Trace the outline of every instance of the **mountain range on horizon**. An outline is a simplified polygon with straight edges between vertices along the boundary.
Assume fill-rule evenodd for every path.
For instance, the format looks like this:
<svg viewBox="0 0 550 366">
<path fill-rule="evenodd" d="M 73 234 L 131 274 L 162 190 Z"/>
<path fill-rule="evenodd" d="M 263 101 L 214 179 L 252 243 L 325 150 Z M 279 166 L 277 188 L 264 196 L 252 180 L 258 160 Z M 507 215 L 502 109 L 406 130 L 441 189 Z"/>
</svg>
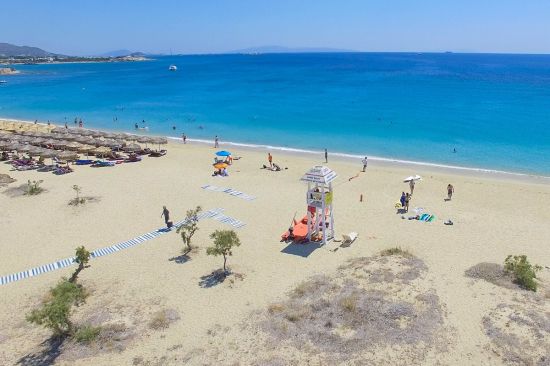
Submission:
<svg viewBox="0 0 550 366">
<path fill-rule="evenodd" d="M 289 47 L 273 45 L 269 46 L 262 46 L 240 49 L 224 52 L 217 52 L 220 54 L 239 54 L 262 53 L 318 53 L 341 52 L 358 52 L 354 50 L 320 47 Z M 30 46 L 20 46 L 8 43 L 0 43 L 0 57 L 46 57 L 65 56 L 67 55 L 58 54 L 44 50 L 38 47 Z M 90 57 L 113 57 L 136 56 L 142 56 L 146 53 L 141 52 L 131 51 L 127 49 L 119 49 L 101 53 L 87 55 Z M 151 53 L 161 55 L 163 53 Z"/>
<path fill-rule="evenodd" d="M 19 46 L 8 43 L 0 43 L 0 56 L 7 57 L 19 57 L 17 56 L 26 57 L 44 57 L 63 56 L 61 55 L 49 52 L 37 47 L 25 46 Z"/>
</svg>

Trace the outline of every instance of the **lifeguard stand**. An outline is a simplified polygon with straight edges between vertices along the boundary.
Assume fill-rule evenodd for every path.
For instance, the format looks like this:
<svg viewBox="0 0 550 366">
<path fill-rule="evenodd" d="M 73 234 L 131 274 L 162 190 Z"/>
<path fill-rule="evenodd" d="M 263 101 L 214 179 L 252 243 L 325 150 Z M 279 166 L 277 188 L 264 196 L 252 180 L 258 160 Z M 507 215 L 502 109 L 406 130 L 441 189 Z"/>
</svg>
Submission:
<svg viewBox="0 0 550 366">
<path fill-rule="evenodd" d="M 307 236 L 308 241 L 312 241 L 312 237 L 315 241 L 319 240 L 323 246 L 330 240 L 334 238 L 333 194 L 332 182 L 337 176 L 336 172 L 325 166 L 315 166 L 305 173 L 301 180 L 308 182 L 308 187 L 306 199 L 308 211 L 307 220 L 308 231 Z"/>
</svg>

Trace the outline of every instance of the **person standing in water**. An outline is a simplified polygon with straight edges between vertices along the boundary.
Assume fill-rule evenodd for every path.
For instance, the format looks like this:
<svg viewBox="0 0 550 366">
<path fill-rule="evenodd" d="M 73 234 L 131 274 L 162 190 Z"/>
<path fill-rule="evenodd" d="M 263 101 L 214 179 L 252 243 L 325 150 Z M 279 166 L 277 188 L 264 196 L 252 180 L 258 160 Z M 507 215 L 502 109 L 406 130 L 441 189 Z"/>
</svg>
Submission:
<svg viewBox="0 0 550 366">
<path fill-rule="evenodd" d="M 363 167 L 362 171 L 365 172 L 367 167 L 368 161 L 367 157 L 366 155 L 362 161 Z"/>
<path fill-rule="evenodd" d="M 184 144 L 186 144 L 186 141 L 187 137 L 184 132 L 183 134 L 182 132 L 182 139 Z"/>
<path fill-rule="evenodd" d="M 216 134 L 214 141 L 214 147 L 217 148 L 219 147 L 219 139 L 217 135 Z"/>
<path fill-rule="evenodd" d="M 328 152 L 326 148 L 324 149 L 325 163 L 328 163 Z"/>
<path fill-rule="evenodd" d="M 452 196 L 454 192 L 454 188 L 452 184 L 448 184 L 447 188 L 448 198 L 447 200 L 450 201 L 452 198 Z"/>
</svg>

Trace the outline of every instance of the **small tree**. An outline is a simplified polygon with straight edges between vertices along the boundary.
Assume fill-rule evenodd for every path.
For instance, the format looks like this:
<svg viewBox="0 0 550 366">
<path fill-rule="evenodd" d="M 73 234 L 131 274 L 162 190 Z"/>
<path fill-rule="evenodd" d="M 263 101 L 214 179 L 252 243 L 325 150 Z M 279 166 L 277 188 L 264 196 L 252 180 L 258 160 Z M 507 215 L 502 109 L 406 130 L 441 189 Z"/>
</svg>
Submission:
<svg viewBox="0 0 550 366">
<path fill-rule="evenodd" d="M 214 240 L 214 246 L 207 248 L 207 255 L 212 255 L 217 256 L 222 255 L 224 259 L 223 269 L 226 276 L 227 274 L 226 266 L 227 256 L 232 256 L 232 248 L 235 247 L 240 246 L 240 241 L 235 231 L 231 230 L 217 230 L 209 236 Z"/>
<path fill-rule="evenodd" d="M 69 204 L 75 205 L 84 204 L 86 201 L 86 199 L 80 197 L 80 192 L 81 194 L 82 189 L 81 187 L 77 185 L 73 185 L 72 188 L 74 190 L 76 197 L 69 202 Z"/>
<path fill-rule="evenodd" d="M 28 180 L 26 189 L 25 190 L 25 194 L 28 195 L 37 195 L 43 192 L 45 190 L 39 185 L 44 181 L 42 180 L 34 181 Z"/>
<path fill-rule="evenodd" d="M 505 260 L 505 271 L 513 274 L 515 278 L 517 283 L 529 290 L 535 291 L 537 290 L 536 273 L 542 269 L 542 267 L 538 265 L 531 265 L 527 259 L 526 255 L 515 256 L 509 255 Z"/>
<path fill-rule="evenodd" d="M 78 263 L 78 267 L 72 275 L 69 280 L 70 283 L 76 283 L 77 278 L 79 274 L 84 268 L 88 268 L 89 267 L 88 263 L 90 258 L 90 251 L 86 250 L 84 246 L 81 246 L 76 249 L 76 255 L 75 262 Z"/>
<path fill-rule="evenodd" d="M 52 330 L 56 336 L 64 336 L 74 334 L 75 329 L 70 319 L 71 310 L 73 305 L 78 305 L 84 302 L 86 297 L 86 293 L 83 287 L 64 279 L 49 291 L 49 299 L 44 302 L 41 308 L 33 310 L 27 315 L 26 319 L 31 323 L 41 325 Z"/>
<path fill-rule="evenodd" d="M 184 243 L 187 247 L 186 252 L 190 252 L 192 248 L 191 245 L 191 240 L 193 236 L 198 230 L 198 224 L 199 220 L 198 216 L 202 210 L 201 206 L 198 206 L 194 209 L 188 210 L 186 214 L 186 218 L 183 225 L 182 225 L 177 229 L 177 233 L 180 233 Z"/>
</svg>

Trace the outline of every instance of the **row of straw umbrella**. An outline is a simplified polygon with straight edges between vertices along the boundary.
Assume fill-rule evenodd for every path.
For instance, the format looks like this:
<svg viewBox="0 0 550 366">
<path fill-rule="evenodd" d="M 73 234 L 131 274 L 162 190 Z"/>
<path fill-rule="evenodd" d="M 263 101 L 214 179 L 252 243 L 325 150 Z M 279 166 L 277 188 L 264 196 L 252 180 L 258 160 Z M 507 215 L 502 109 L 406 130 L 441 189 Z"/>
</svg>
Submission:
<svg viewBox="0 0 550 366">
<path fill-rule="evenodd" d="M 76 152 L 99 155 L 105 155 L 110 153 L 111 149 L 119 148 L 129 152 L 136 152 L 142 150 L 141 146 L 134 142 L 149 144 L 158 144 L 160 150 L 160 144 L 166 144 L 168 139 L 161 137 L 154 137 L 133 135 L 125 133 L 112 133 L 101 131 L 82 129 L 69 129 L 57 127 L 50 132 L 36 131 L 18 131 L 15 133 L 10 133 L 0 132 L 0 149 L 8 151 L 15 151 L 27 153 L 35 156 L 52 157 L 56 156 L 65 160 L 78 157 Z M 55 151 L 41 148 L 42 147 L 51 146 L 62 151 Z M 126 141 L 136 141 L 128 143 Z"/>
</svg>

